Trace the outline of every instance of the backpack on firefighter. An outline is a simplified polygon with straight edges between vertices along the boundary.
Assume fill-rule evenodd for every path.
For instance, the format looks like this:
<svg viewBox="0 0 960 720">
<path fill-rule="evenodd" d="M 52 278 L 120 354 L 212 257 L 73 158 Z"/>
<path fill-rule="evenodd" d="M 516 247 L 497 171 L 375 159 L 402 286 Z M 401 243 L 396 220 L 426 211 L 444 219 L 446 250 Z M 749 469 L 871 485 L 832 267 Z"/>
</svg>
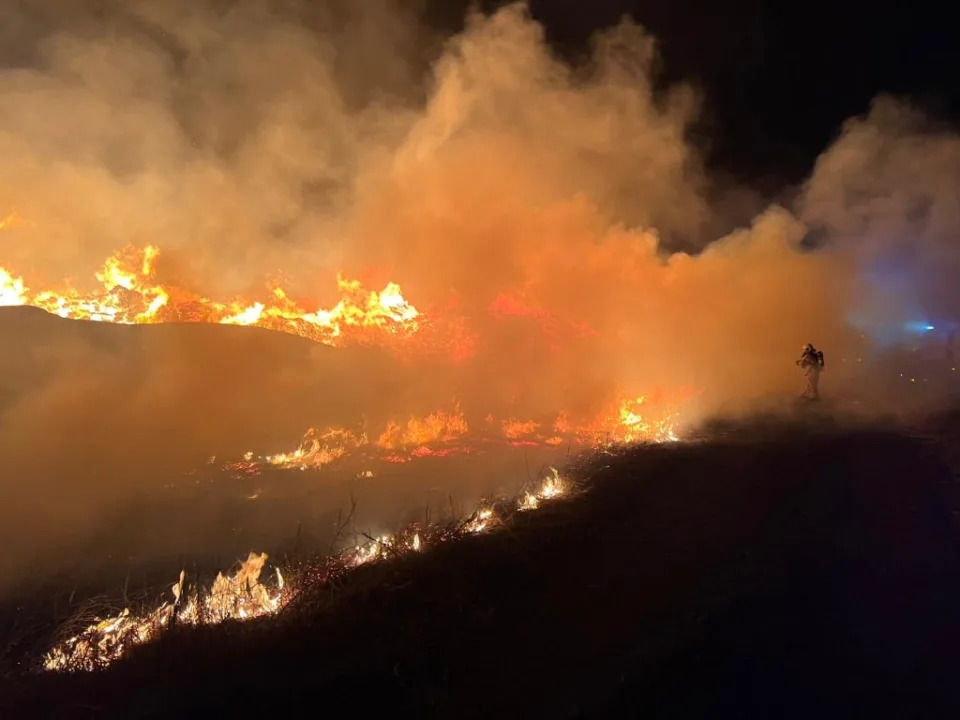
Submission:
<svg viewBox="0 0 960 720">
<path fill-rule="evenodd" d="M 803 354 L 797 364 L 802 367 L 815 367 L 819 369 L 823 369 L 825 365 L 823 352 L 816 349 L 813 345 L 809 343 L 803 347 Z"/>
</svg>

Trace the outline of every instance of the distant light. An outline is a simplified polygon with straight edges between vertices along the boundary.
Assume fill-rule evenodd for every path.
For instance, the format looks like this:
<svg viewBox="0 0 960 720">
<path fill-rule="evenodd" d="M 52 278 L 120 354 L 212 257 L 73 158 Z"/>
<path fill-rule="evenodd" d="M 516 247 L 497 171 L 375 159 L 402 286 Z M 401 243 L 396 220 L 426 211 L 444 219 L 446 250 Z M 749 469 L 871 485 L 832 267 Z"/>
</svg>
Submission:
<svg viewBox="0 0 960 720">
<path fill-rule="evenodd" d="M 909 332 L 921 334 L 924 333 L 929 332 L 935 329 L 934 325 L 930 324 L 926 321 L 913 321 L 905 323 L 904 328 Z"/>
</svg>

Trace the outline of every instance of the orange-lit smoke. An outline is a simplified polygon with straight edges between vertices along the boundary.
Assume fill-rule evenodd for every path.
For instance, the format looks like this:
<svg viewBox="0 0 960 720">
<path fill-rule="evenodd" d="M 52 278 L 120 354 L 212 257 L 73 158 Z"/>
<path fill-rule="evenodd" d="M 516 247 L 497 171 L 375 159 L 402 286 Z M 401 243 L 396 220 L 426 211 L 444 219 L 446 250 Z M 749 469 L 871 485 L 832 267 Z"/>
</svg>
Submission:
<svg viewBox="0 0 960 720">
<path fill-rule="evenodd" d="M 2 149 L 10 167 L 0 197 L 32 224 L 6 232 L 3 265 L 37 289 L 66 276 L 81 287 L 102 260 L 124 245 L 161 248 L 152 281 L 216 299 L 248 298 L 233 317 L 236 322 L 266 324 L 262 284 L 279 273 L 289 282 L 267 304 L 309 291 L 314 308 L 335 306 L 335 275 L 364 278 L 375 290 L 398 282 L 406 301 L 440 321 L 467 327 L 469 363 L 459 384 L 514 415 L 536 415 L 560 409 L 593 411 L 619 387 L 638 394 L 655 387 L 697 386 L 715 406 L 783 390 L 795 379 L 788 358 L 808 338 L 836 348 L 850 279 L 844 264 L 828 254 L 803 254 L 796 248 L 806 229 L 785 211 L 773 207 L 746 229 L 714 243 L 699 256 L 669 255 L 660 249 L 660 237 L 695 237 L 710 219 L 700 158 L 685 136 L 699 103 L 690 87 L 654 94 L 655 42 L 629 20 L 596 36 L 591 62 L 574 69 L 552 55 L 539 27 L 519 4 L 488 16 L 470 15 L 464 32 L 446 42 L 426 81 L 426 103 L 374 91 L 387 67 L 350 68 L 333 62 L 344 37 L 323 32 L 323 22 L 247 1 L 220 16 L 202 8 L 143 2 L 115 20 L 124 31 L 87 37 L 56 32 L 42 43 L 40 74 L 8 73 L 2 94 L 10 111 Z M 381 2 L 360 13 L 361 28 L 382 28 L 379 18 L 397 9 Z M 160 288 L 148 296 L 144 314 L 159 314 L 171 303 Z M 393 38 L 405 48 L 420 31 L 407 21 Z M 54 119 L 70 109 L 69 143 Z M 163 43 L 142 28 L 167 34 Z M 280 308 L 273 327 L 287 322 Z"/>
<path fill-rule="evenodd" d="M 375 439 L 388 447 L 431 428 L 404 424 L 456 401 L 472 427 L 492 412 L 508 437 L 534 422 L 548 438 L 560 412 L 576 426 L 604 414 L 618 398 L 689 389 L 697 394 L 686 418 L 797 390 L 793 360 L 801 345 L 812 341 L 838 359 L 851 341 L 846 312 L 861 299 L 857 267 L 882 231 L 899 234 L 914 205 L 886 200 L 909 186 L 936 221 L 910 227 L 922 248 L 931 229 L 943 236 L 953 200 L 936 178 L 955 179 L 957 137 L 902 127 L 900 105 L 856 122 L 818 164 L 797 213 L 775 205 L 724 238 L 705 237 L 718 223 L 707 199 L 712 182 L 687 134 L 701 101 L 687 85 L 655 91 L 656 43 L 639 25 L 628 20 L 596 35 L 589 60 L 575 67 L 557 58 L 523 4 L 469 17 L 462 32 L 442 42 L 398 2 L 275 3 L 251 0 L 230 4 L 146 0 L 106 3 L 107 11 L 49 0 L 29 16 L 10 9 L 0 19 L 0 97 L 0 303 L 15 304 L 27 293 L 69 287 L 76 298 L 131 282 L 102 261 L 129 245 L 151 256 L 137 320 L 227 320 L 330 341 L 354 308 L 384 308 L 441 345 L 443 353 L 354 354 L 285 340 L 228 332 L 107 335 L 70 331 L 68 340 L 43 336 L 8 358 L 0 409 L 0 451 L 5 485 L 38 472 L 47 491 L 71 477 L 70 500 L 57 514 L 89 515 L 105 495 L 120 505 L 139 467 L 178 467 L 205 455 L 290 446 L 306 427 L 351 427 L 377 415 Z M 800 248 L 811 226 L 825 226 L 836 243 L 813 253 Z M 670 253 L 678 238 L 702 240 L 702 253 Z M 188 306 L 214 315 L 165 316 Z M 616 422 L 640 422 L 614 403 Z M 842 381 L 841 367 L 834 361 L 827 385 Z M 55 297 L 34 303 L 62 312 Z"/>
</svg>

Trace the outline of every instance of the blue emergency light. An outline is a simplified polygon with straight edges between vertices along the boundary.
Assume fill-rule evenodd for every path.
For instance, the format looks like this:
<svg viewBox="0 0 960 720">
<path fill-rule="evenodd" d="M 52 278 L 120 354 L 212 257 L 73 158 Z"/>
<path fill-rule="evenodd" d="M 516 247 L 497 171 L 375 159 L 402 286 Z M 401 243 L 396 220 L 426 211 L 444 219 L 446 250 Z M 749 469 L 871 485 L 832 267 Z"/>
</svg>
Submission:
<svg viewBox="0 0 960 720">
<path fill-rule="evenodd" d="M 905 324 L 906 330 L 910 332 L 920 334 L 935 330 L 935 326 L 925 321 L 913 321 Z"/>
</svg>

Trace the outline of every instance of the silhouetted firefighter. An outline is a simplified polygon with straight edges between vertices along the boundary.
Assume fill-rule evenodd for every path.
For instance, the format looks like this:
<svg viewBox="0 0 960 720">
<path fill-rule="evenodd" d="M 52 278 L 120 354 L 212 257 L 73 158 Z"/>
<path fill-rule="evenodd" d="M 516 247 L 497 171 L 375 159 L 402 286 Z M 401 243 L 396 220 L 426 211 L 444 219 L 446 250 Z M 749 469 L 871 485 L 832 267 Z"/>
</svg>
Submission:
<svg viewBox="0 0 960 720">
<path fill-rule="evenodd" d="M 805 390 L 801 397 L 806 399 L 813 400 L 819 399 L 818 387 L 820 374 L 824 367 L 824 357 L 822 352 L 817 350 L 813 345 L 808 343 L 802 349 L 803 354 L 796 364 L 803 369 L 807 382 Z"/>
</svg>

